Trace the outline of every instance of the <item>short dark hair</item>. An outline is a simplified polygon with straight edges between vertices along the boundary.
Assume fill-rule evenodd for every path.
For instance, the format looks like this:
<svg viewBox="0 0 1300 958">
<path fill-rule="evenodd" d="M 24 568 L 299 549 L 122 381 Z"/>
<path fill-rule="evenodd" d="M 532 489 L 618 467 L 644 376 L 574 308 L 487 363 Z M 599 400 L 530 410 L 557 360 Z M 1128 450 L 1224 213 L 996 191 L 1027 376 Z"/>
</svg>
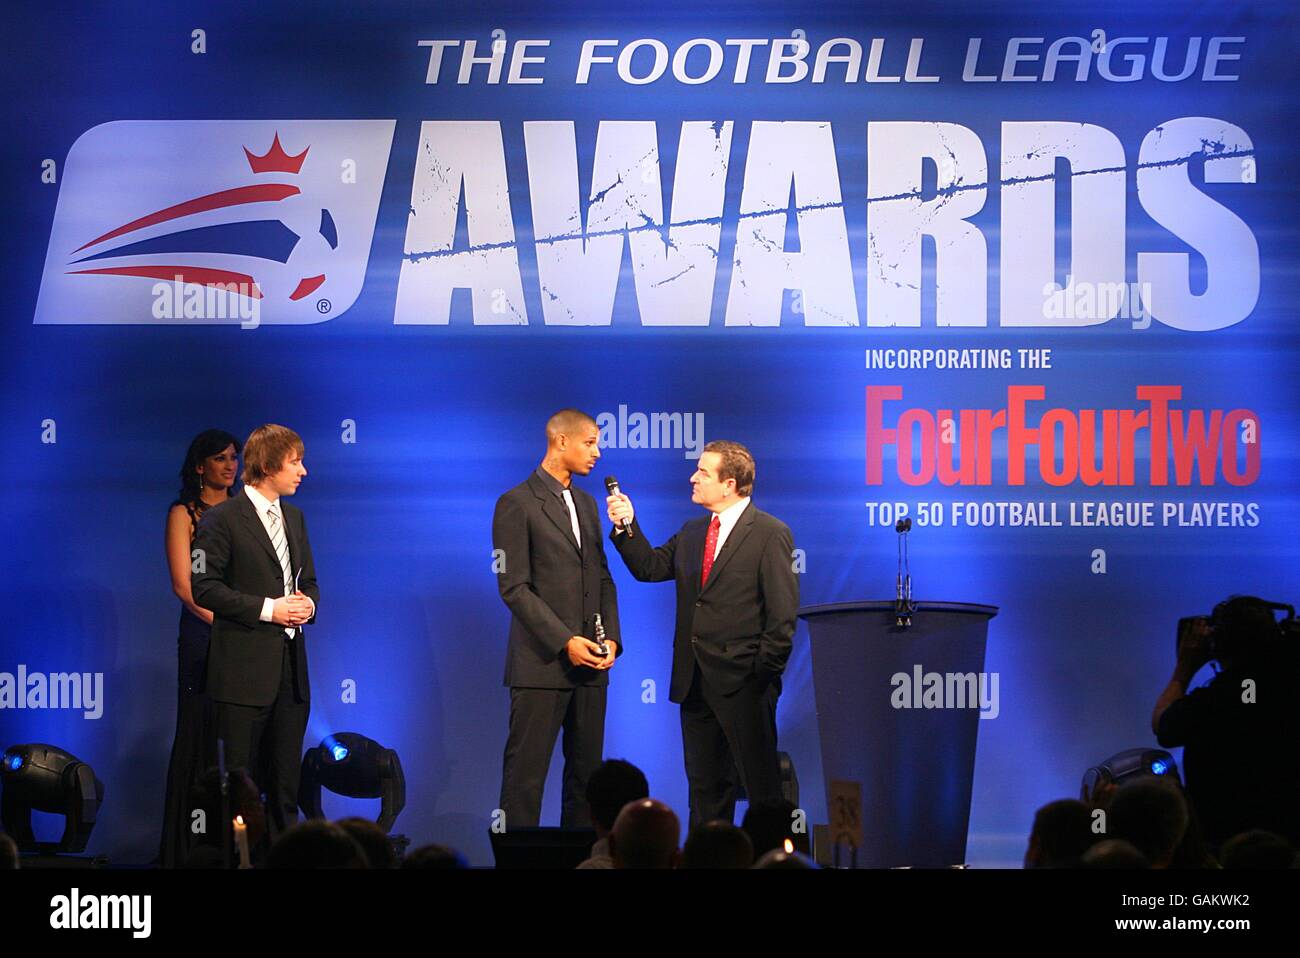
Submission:
<svg viewBox="0 0 1300 958">
<path fill-rule="evenodd" d="M 336 821 L 337 825 L 348 833 L 362 848 L 370 869 L 389 869 L 398 867 L 398 858 L 388 835 L 375 821 L 358 817 L 349 817 Z"/>
<path fill-rule="evenodd" d="M 586 797 L 593 821 L 608 830 L 612 828 L 620 810 L 630 802 L 649 797 L 648 781 L 643 772 L 633 764 L 621 759 L 611 759 L 605 761 L 593 771 L 588 780 L 586 791 Z"/>
<path fill-rule="evenodd" d="M 728 440 L 714 440 L 706 444 L 702 451 L 716 453 L 721 457 L 718 472 L 719 480 L 734 479 L 736 483 L 736 494 L 742 497 L 751 495 L 755 478 L 755 461 L 749 450 L 742 444 Z"/>
<path fill-rule="evenodd" d="M 272 846 L 267 862 L 269 869 L 366 869 L 368 863 L 362 848 L 345 829 L 334 823 L 321 819 L 312 819 L 294 824 Z"/>
<path fill-rule="evenodd" d="M 683 849 L 683 867 L 689 869 L 748 869 L 754 864 L 754 850 L 752 842 L 746 832 L 728 821 L 717 819 L 697 826 L 691 830 Z"/>
<path fill-rule="evenodd" d="M 1082 867 L 1087 870 L 1100 870 L 1113 869 L 1120 870 L 1149 869 L 1150 863 L 1136 847 L 1128 841 L 1120 839 L 1105 839 L 1094 844 L 1085 852 L 1081 860 Z"/>
<path fill-rule="evenodd" d="M 1047 803 L 1036 812 L 1030 838 L 1036 837 L 1039 855 L 1037 865 L 1051 867 L 1077 862 L 1088 849 L 1094 844 L 1098 837 L 1092 830 L 1092 811 L 1084 802 L 1074 799 L 1065 799 Z"/>
<path fill-rule="evenodd" d="M 1189 823 L 1188 807 L 1179 787 L 1163 779 L 1148 778 L 1119 787 L 1112 801 L 1108 813 L 1108 832 L 1111 837 L 1128 841 L 1155 866 L 1166 866 L 1183 838 Z"/>
<path fill-rule="evenodd" d="M 404 857 L 400 867 L 404 870 L 455 870 L 469 868 L 461 853 L 447 846 L 436 844 L 431 844 L 419 848 Z"/>
<path fill-rule="evenodd" d="M 548 420 L 546 426 L 546 437 L 548 446 L 553 442 L 555 437 L 560 434 L 572 435 L 579 428 L 591 426 L 597 426 L 596 420 L 584 411 L 574 408 L 565 408 L 554 413 Z"/>
<path fill-rule="evenodd" d="M 1264 599 L 1247 595 L 1234 595 L 1217 604 L 1211 613 L 1211 623 L 1214 628 L 1216 656 L 1221 659 L 1250 659 L 1268 651 L 1278 637 L 1278 625 L 1272 607 Z"/>
<path fill-rule="evenodd" d="M 1220 858 L 1224 869 L 1286 869 L 1296 866 L 1296 853 L 1285 838 L 1275 833 L 1259 829 L 1255 829 L 1234 836 L 1223 844 Z"/>
</svg>

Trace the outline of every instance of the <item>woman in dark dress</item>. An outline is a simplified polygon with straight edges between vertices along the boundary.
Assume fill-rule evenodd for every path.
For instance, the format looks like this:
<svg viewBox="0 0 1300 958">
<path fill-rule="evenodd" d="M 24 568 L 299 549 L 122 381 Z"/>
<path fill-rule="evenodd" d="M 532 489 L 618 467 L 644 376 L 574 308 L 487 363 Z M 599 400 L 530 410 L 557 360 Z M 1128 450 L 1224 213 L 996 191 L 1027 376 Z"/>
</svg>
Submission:
<svg viewBox="0 0 1300 958">
<path fill-rule="evenodd" d="M 180 472 L 181 492 L 169 509 L 166 522 L 165 547 L 173 592 L 181 601 L 178 646 L 178 690 L 176 731 L 169 764 L 160 859 L 163 868 L 182 867 L 198 840 L 191 830 L 191 790 L 207 769 L 215 764 L 216 727 L 214 705 L 205 690 L 205 674 L 212 613 L 194 604 L 190 584 L 192 540 L 204 510 L 227 499 L 233 492 L 241 445 L 235 437 L 221 430 L 208 430 L 193 438 Z"/>
</svg>

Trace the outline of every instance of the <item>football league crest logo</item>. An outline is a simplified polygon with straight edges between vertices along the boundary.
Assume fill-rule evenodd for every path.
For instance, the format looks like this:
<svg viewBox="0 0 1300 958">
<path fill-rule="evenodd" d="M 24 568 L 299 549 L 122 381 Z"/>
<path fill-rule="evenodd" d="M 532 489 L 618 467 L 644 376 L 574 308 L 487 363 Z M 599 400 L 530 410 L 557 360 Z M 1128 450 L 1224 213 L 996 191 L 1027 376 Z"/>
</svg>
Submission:
<svg viewBox="0 0 1300 958">
<path fill-rule="evenodd" d="M 395 122 L 390 120 L 292 121 L 118 121 L 94 127 L 77 140 L 68 155 L 34 321 L 39 324 L 308 324 L 333 318 L 352 306 L 363 284 Z"/>
</svg>

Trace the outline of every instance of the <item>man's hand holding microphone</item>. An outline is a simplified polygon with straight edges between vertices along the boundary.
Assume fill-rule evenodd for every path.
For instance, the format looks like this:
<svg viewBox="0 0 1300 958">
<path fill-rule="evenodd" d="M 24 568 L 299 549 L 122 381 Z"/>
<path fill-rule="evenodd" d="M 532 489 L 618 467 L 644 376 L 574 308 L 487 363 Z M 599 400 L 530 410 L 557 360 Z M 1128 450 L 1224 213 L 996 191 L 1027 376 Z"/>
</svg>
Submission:
<svg viewBox="0 0 1300 958">
<path fill-rule="evenodd" d="M 634 510 L 629 498 L 620 492 L 615 492 L 607 497 L 607 514 L 609 518 L 619 530 L 621 534 L 626 534 L 634 517 Z"/>
</svg>

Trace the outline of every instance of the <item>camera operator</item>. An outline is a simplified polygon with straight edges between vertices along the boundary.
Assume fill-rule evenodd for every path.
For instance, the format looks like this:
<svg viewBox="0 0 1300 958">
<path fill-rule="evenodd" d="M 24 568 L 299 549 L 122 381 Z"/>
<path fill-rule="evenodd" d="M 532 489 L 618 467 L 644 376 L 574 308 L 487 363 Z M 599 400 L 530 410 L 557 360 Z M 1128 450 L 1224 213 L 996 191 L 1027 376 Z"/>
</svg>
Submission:
<svg viewBox="0 0 1300 958">
<path fill-rule="evenodd" d="M 1155 705 L 1151 726 L 1162 748 L 1182 746 L 1186 790 L 1204 829 L 1206 841 L 1216 850 L 1227 839 L 1250 829 L 1265 829 L 1300 842 L 1300 777 L 1297 773 L 1296 750 L 1300 697 L 1294 687 L 1299 661 L 1295 635 L 1286 635 L 1274 616 L 1273 605 L 1255 597 L 1237 596 L 1220 602 L 1211 615 L 1180 620 L 1176 664 L 1171 678 Z M 1222 668 L 1209 683 L 1188 693 L 1187 688 L 1200 668 L 1214 659 Z"/>
</svg>

